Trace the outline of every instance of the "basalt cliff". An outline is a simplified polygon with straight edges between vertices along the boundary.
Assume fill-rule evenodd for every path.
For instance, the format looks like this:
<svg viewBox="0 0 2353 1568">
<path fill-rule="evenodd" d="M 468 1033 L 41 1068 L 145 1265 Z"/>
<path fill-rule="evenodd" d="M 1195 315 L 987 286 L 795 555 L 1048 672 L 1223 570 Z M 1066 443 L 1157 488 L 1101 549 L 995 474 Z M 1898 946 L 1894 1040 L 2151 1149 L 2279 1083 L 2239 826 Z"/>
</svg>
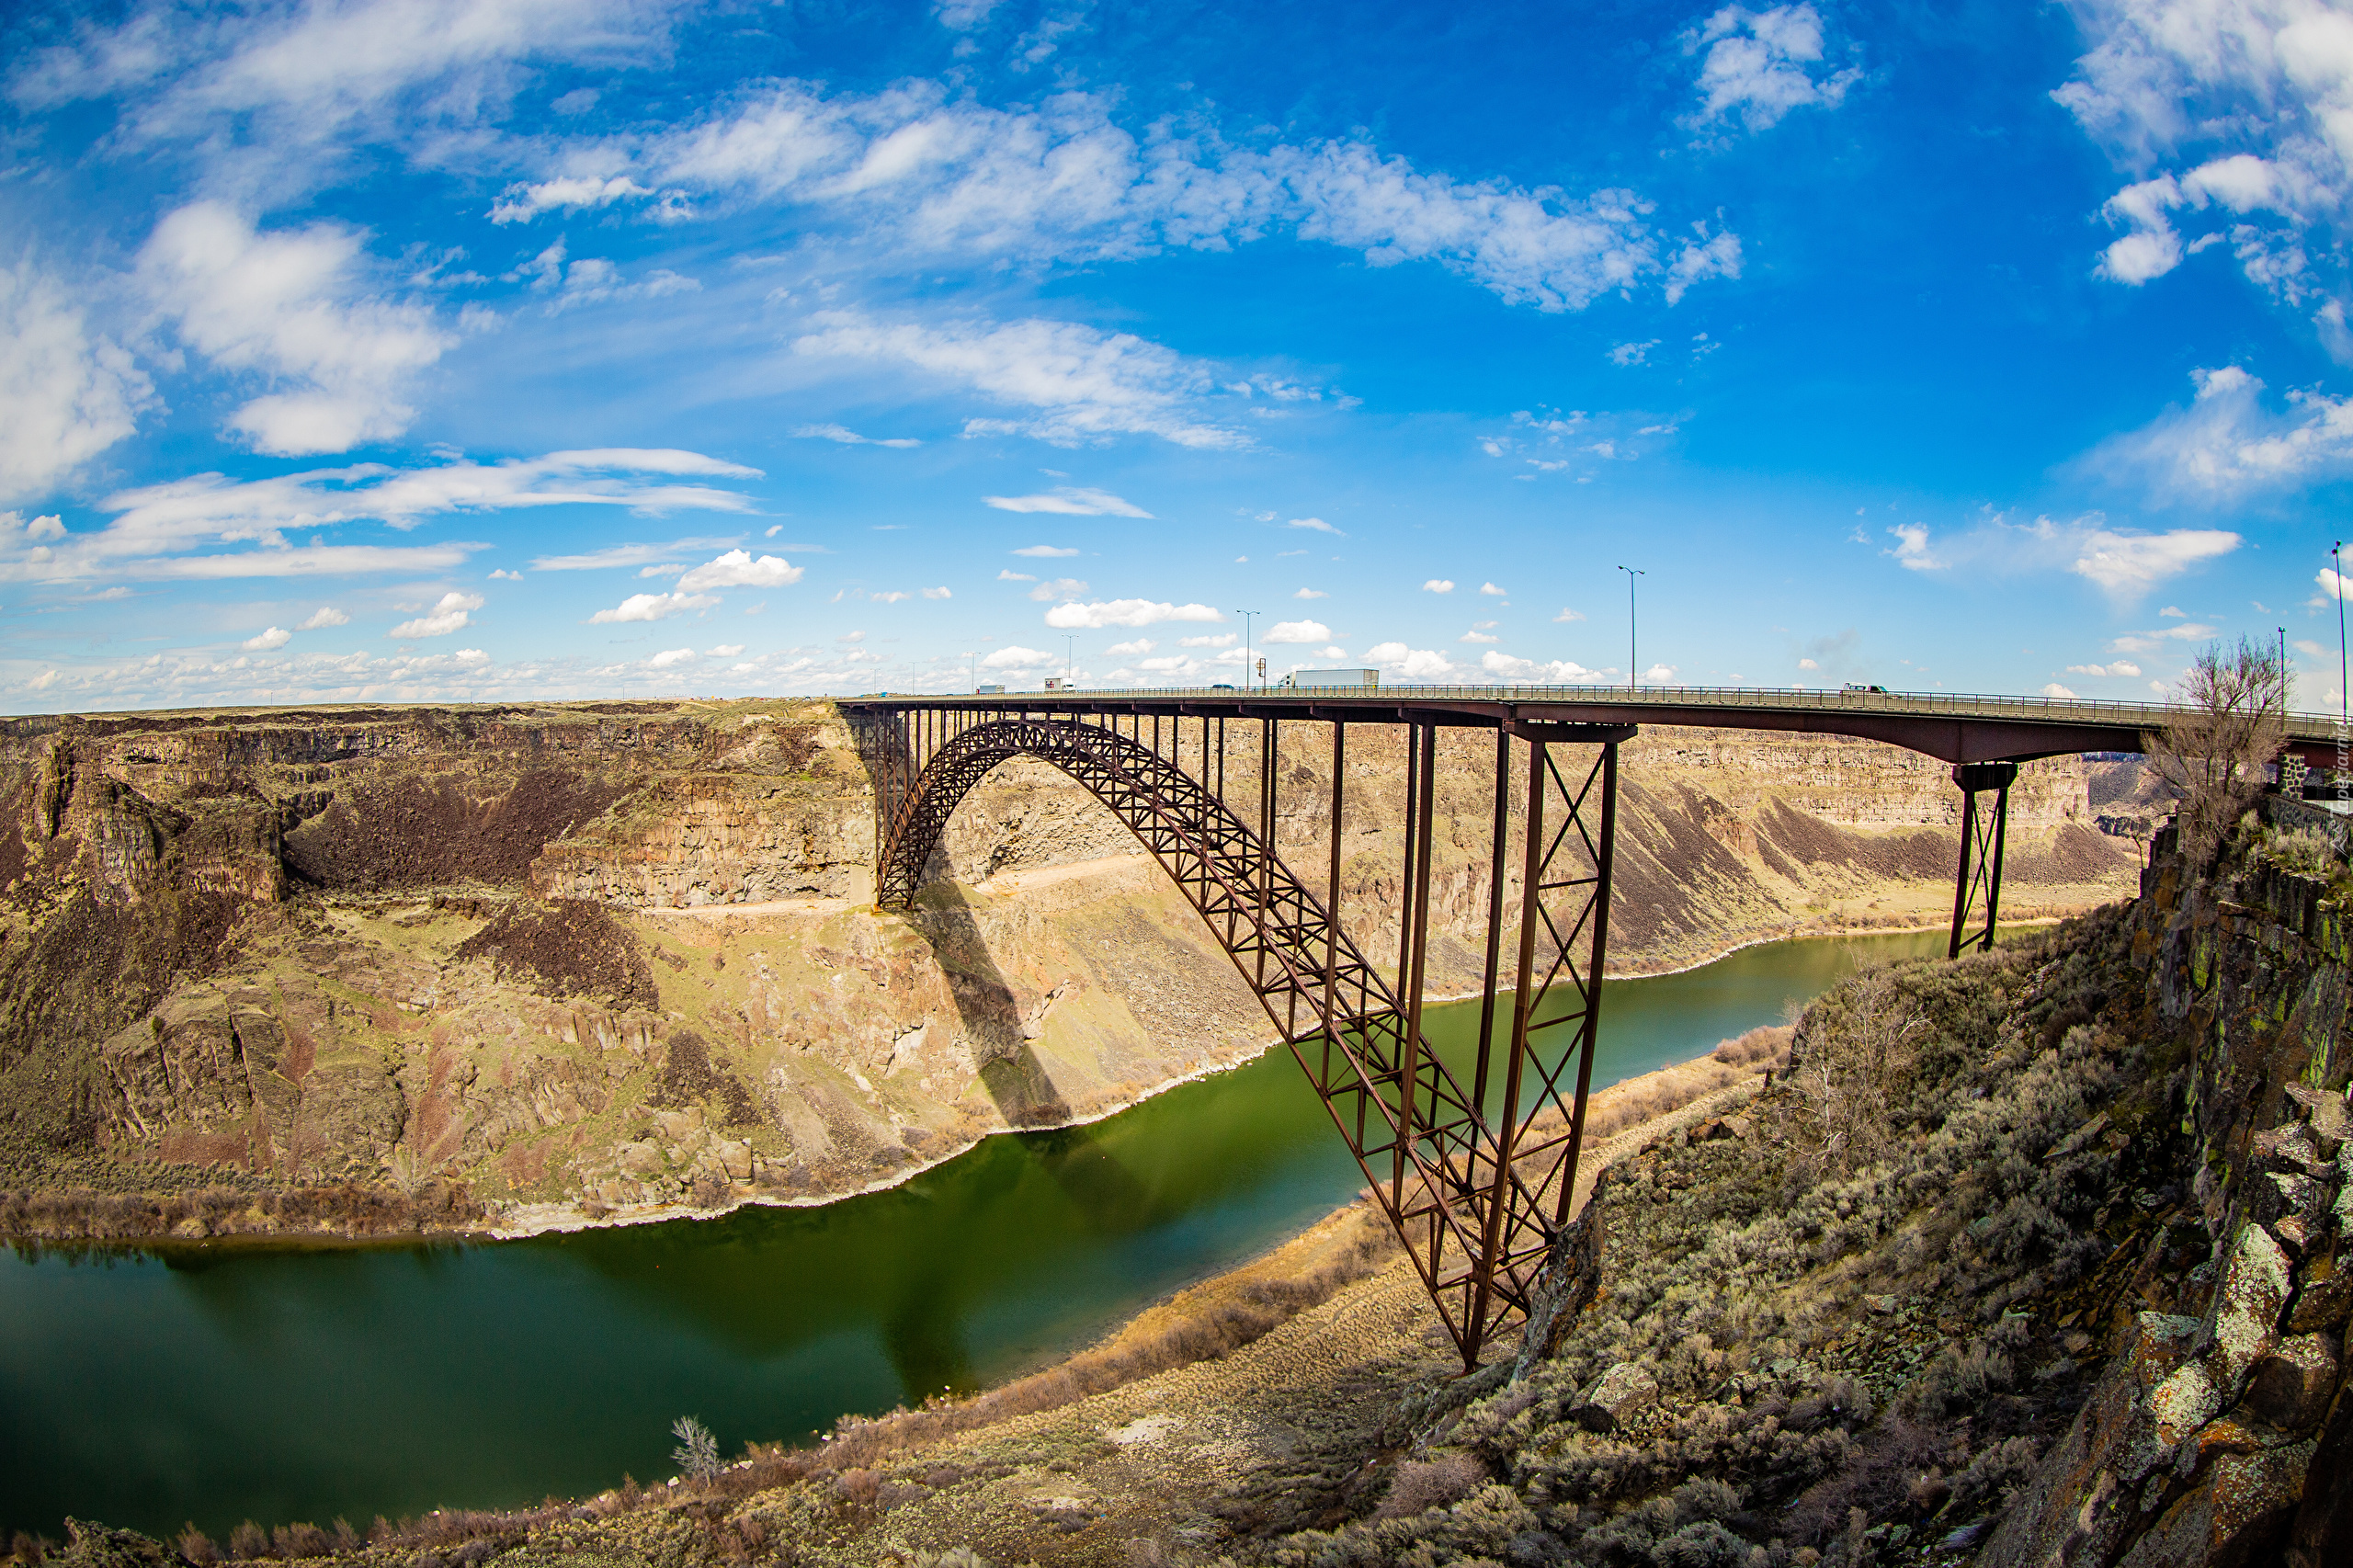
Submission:
<svg viewBox="0 0 2353 1568">
<path fill-rule="evenodd" d="M 1084 1119 L 1262 1049 L 1269 1028 L 1200 923 L 1112 815 L 1042 763 L 1003 767 L 960 810 L 915 911 L 887 914 L 871 905 L 872 793 L 848 732 L 829 704 L 777 701 L 172 713 L 17 720 L 0 726 L 0 1232 L 43 1236 L 517 1230 L 760 1201 L 813 1201 L 898 1178 L 995 1131 Z M 1949 908 L 1958 796 L 1933 760 L 1836 738 L 1658 730 L 1626 746 L 1611 971 L 1671 970 L 1772 936 L 1940 923 Z M 2070 757 L 2029 766 L 2013 795 L 2005 911 L 2023 917 L 2084 909 L 2130 890 L 2141 857 L 2098 821 L 2134 781 Z M 1432 983 L 1450 992 L 1479 983 L 1492 739 L 1464 733 L 1442 737 Z M 1371 727 L 1351 733 L 1341 908 L 1368 952 L 1394 954 L 1403 738 Z M 1327 742 L 1302 726 L 1277 755 L 1277 846 L 1320 887 L 1330 838 Z M 1256 732 L 1236 731 L 1226 764 L 1232 798 L 1256 800 Z"/>
</svg>

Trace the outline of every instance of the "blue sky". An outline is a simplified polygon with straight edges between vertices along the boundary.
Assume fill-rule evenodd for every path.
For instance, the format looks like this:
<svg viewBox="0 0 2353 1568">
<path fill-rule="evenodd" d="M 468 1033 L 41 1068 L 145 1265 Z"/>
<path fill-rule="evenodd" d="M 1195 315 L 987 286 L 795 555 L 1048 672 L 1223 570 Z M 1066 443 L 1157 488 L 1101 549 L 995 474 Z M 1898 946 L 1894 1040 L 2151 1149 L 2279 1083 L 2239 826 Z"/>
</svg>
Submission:
<svg viewBox="0 0 2353 1568">
<path fill-rule="evenodd" d="M 962 689 L 973 680 L 1159 685 L 1238 679 L 1245 627 L 1274 667 L 1378 665 L 1388 680 L 1623 682 L 1629 667 L 1626 566 L 1639 568 L 1643 679 L 2150 697 L 2210 638 L 2289 634 L 2305 707 L 2337 701 L 2336 579 L 2325 574 L 2353 457 L 2345 199 L 2353 193 L 2353 10 L 2312 0 L 2085 0 L 2070 5 L 1288 6 L 963 0 L 895 6 L 569 0 L 346 0 L 342 4 L 10 8 L 0 40 L 0 710 L 37 711 L 229 703 Z"/>
</svg>

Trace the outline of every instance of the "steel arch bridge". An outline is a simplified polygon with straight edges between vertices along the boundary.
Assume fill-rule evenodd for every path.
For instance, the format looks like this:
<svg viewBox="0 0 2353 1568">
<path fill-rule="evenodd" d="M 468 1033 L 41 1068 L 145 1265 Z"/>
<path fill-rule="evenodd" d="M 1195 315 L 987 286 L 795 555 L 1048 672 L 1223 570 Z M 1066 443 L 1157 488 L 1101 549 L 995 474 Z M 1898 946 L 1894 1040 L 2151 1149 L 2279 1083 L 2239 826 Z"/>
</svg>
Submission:
<svg viewBox="0 0 2353 1568">
<path fill-rule="evenodd" d="M 1256 831 L 1226 801 L 1224 718 L 1131 717 L 1126 725 L 1014 711 L 911 712 L 846 705 L 878 790 L 878 903 L 906 908 L 958 803 L 996 766 L 1022 755 L 1057 766 L 1118 815 L 1176 882 L 1238 968 L 1327 1109 L 1409 1255 L 1468 1368 L 1502 1326 L 1530 1312 L 1539 1276 L 1569 1211 L 1583 1138 L 1606 947 L 1620 742 L 1634 733 L 1632 725 L 1508 723 L 1497 727 L 1495 836 L 1482 1021 L 1467 1085 L 1422 1035 L 1437 744 L 1434 723 L 1409 727 L 1404 933 L 1393 987 L 1343 930 L 1333 904 L 1307 886 L 1273 851 L 1275 721 L 1259 722 Z M 1524 779 L 1521 885 L 1514 974 L 1501 974 L 1506 849 L 1515 774 Z M 1327 891 L 1338 887 L 1347 725 L 1333 723 L 1332 827 Z M 1508 1020 L 1498 1019 L 1499 985 L 1508 983 Z M 1525 761 L 1514 768 L 1513 740 L 1525 742 Z M 1198 744 L 1199 777 L 1182 766 Z"/>
</svg>

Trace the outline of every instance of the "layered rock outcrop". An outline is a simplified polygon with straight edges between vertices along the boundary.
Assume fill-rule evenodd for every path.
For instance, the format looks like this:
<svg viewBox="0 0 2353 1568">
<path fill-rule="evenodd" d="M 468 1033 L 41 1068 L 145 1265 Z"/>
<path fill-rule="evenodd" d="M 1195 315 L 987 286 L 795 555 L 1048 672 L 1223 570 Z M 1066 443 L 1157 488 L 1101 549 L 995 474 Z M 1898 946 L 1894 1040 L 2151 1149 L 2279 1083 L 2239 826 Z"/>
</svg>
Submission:
<svg viewBox="0 0 2353 1568">
<path fill-rule="evenodd" d="M 2111 1260 L 2137 1288 L 2120 1311 L 2116 1352 L 2091 1398 L 1985 1551 L 1986 1564 L 2158 1565 L 2277 1562 L 2318 1568 L 2353 1551 L 2353 1391 L 2343 1356 L 2353 1292 L 2344 1254 L 2353 1224 L 2353 1131 L 2345 1096 L 2353 1063 L 2343 1040 L 2353 944 L 2345 909 L 2353 877 L 2335 856 L 2308 856 L 2284 865 L 2253 832 L 2212 880 L 2188 877 L 2165 832 L 2136 918 L 2135 959 L 2147 963 L 2159 1011 L 2192 1041 L 2180 1088 L 2190 1158 L 2183 1213 L 2136 1256 Z M 2277 833 L 2346 842 L 2342 824 L 2273 796 L 2262 813 Z M 2179 1245 L 2191 1233 L 2208 1243 L 2202 1261 Z"/>
</svg>

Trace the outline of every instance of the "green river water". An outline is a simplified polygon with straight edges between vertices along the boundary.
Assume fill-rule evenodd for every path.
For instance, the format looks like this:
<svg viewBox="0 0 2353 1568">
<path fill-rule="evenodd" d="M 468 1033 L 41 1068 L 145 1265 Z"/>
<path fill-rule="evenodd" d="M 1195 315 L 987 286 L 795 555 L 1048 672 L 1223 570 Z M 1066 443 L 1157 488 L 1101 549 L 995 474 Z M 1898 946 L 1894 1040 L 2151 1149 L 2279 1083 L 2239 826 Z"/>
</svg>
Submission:
<svg viewBox="0 0 2353 1568">
<path fill-rule="evenodd" d="M 500 1243 L 334 1249 L 222 1244 L 92 1250 L 22 1247 L 0 1258 L 0 1527 L 59 1533 L 66 1514 L 166 1534 L 190 1519 L 220 1537 L 245 1517 L 267 1524 L 511 1505 L 670 1473 L 671 1420 L 697 1414 L 732 1451 L 749 1439 L 804 1439 L 847 1412 L 870 1413 L 1016 1375 L 1090 1341 L 1156 1298 L 1241 1263 L 1346 1201 L 1360 1185 L 1353 1162 L 1287 1052 L 1272 1053 L 1086 1127 L 995 1138 L 899 1187 L 814 1209 L 745 1208 L 727 1216 Z M 1770 943 L 1683 974 L 1607 984 L 1596 1087 L 1695 1055 L 1814 994 L 1858 962 L 1942 951 L 1941 934 Z M 1433 1008 L 1426 1022 L 1440 1050 L 1460 1049 L 1476 1028 L 1476 1002 Z"/>
</svg>

